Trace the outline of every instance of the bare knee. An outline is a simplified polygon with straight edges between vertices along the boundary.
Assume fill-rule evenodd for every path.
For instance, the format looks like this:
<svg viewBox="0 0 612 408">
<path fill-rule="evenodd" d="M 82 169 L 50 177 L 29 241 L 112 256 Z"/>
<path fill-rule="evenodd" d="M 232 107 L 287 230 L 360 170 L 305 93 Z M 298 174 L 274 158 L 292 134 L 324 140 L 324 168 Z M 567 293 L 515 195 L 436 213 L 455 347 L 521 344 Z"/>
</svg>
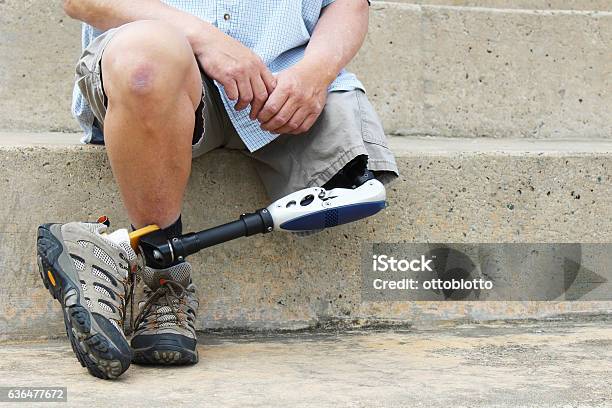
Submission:
<svg viewBox="0 0 612 408">
<path fill-rule="evenodd" d="M 161 107 L 159 102 L 165 100 L 172 101 L 174 96 L 181 92 L 194 93 L 189 87 L 194 85 L 185 80 L 193 77 L 197 68 L 192 49 L 183 34 L 167 23 L 147 20 L 130 23 L 117 32 L 106 48 L 102 60 L 102 70 L 105 91 L 110 101 L 118 101 L 123 104 L 137 102 L 140 108 L 147 108 L 146 104 Z"/>
</svg>

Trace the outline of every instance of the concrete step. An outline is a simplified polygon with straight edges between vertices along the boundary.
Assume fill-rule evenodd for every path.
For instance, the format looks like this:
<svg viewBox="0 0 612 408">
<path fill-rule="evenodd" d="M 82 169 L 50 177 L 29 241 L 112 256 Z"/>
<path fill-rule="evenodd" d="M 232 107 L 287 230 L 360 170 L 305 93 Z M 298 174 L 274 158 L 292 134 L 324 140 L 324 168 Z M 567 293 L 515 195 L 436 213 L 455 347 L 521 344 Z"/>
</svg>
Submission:
<svg viewBox="0 0 612 408">
<path fill-rule="evenodd" d="M 439 5 L 444 6 L 467 7 L 497 8 L 504 9 L 547 10 L 574 10 L 597 11 L 612 11 L 612 3 L 608 0 L 548 0 L 544 1 L 540 0 L 394 0 L 395 3 L 403 3 L 425 5 Z M 384 2 L 380 0 L 373 0 L 373 2 Z"/>
<path fill-rule="evenodd" d="M 581 322 L 554 321 L 518 325 L 497 324 L 448 326 L 423 330 L 383 331 L 376 332 L 276 334 L 269 335 L 213 334 L 201 335 L 199 348 L 200 364 L 178 369 L 133 366 L 116 381 L 101 381 L 90 376 L 77 362 L 67 341 L 3 344 L 0 348 L 0 385 L 10 387 L 67 387 L 67 407 L 108 407 L 109 396 L 129 407 L 166 407 L 171 399 L 173 407 L 209 406 L 214 407 L 417 407 L 438 408 L 455 407 L 488 408 L 541 407 L 609 407 L 612 400 L 610 376 L 612 333 L 609 321 Z"/>
<path fill-rule="evenodd" d="M 612 141 L 562 141 L 542 140 L 454 139 L 391 137 L 389 142 L 397 157 L 402 176 L 388 188 L 389 208 L 376 217 L 301 239 L 281 233 L 238 240 L 199 253 L 193 260 L 200 303 L 197 328 L 278 329 L 300 329 L 322 325 L 348 327 L 375 324 L 405 324 L 445 320 L 485 320 L 505 318 L 536 318 L 571 313 L 611 313 L 612 302 L 367 302 L 361 300 L 361 251 L 364 243 L 391 242 L 612 242 Z M 63 335 L 60 309 L 40 283 L 34 255 L 36 228 L 40 223 L 95 219 L 101 214 L 108 214 L 117 228 L 128 224 L 103 148 L 75 145 L 78 135 L 8 133 L 0 134 L 0 265 L 4 280 L 0 288 L 0 339 L 27 339 Z M 249 161 L 239 153 L 220 149 L 195 161 L 183 214 L 187 230 L 200 229 L 236 219 L 239 214 L 269 204 Z"/>
<path fill-rule="evenodd" d="M 531 0 L 433 0 L 422 4 L 377 2 L 371 7 L 371 29 L 365 46 L 351 67 L 363 80 L 388 132 L 394 134 L 452 137 L 561 138 L 612 138 L 611 105 L 612 14 L 609 0 L 551 0 L 546 2 Z M 50 0 L 6 0 L 0 4 L 0 37 L 9 40 L 0 42 L 0 54 L 11 57 L 0 60 L 0 129 L 43 130 L 78 130 L 69 112 L 74 64 L 80 53 L 80 28 L 78 23 L 64 16 L 58 3 Z M 570 11 L 556 9 L 587 9 Z"/>
<path fill-rule="evenodd" d="M 612 103 L 610 68 L 612 64 L 612 12 L 504 9 L 418 5 L 386 2 L 372 4 L 370 31 L 365 46 L 351 66 L 363 79 L 371 99 L 381 115 L 388 133 L 407 135 L 427 135 L 449 137 L 544 138 L 608 138 L 612 136 L 612 122 L 609 117 Z"/>
</svg>

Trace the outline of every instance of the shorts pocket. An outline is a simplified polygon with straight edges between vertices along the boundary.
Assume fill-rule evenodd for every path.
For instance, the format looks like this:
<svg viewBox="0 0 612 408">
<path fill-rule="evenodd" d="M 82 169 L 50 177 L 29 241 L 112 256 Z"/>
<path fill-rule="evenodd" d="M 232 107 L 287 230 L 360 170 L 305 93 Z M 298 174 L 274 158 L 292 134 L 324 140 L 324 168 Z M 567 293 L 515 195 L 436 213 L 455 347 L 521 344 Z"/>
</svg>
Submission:
<svg viewBox="0 0 612 408">
<path fill-rule="evenodd" d="M 383 126 L 376 112 L 364 92 L 360 90 L 356 90 L 355 93 L 359 110 L 360 120 L 361 120 L 362 134 L 364 142 L 380 145 L 387 148 L 388 146 Z"/>
<path fill-rule="evenodd" d="M 99 73 L 94 71 L 82 76 L 77 79 L 77 85 L 86 101 L 90 107 L 94 115 L 103 127 L 103 123 L 106 111 L 104 100 L 104 95 L 99 78 Z"/>
<path fill-rule="evenodd" d="M 94 100 L 96 92 L 93 89 L 91 77 L 92 73 L 91 72 L 85 73 L 81 76 L 78 77 L 77 81 L 77 85 L 83 96 L 88 104 L 91 105 Z"/>
</svg>

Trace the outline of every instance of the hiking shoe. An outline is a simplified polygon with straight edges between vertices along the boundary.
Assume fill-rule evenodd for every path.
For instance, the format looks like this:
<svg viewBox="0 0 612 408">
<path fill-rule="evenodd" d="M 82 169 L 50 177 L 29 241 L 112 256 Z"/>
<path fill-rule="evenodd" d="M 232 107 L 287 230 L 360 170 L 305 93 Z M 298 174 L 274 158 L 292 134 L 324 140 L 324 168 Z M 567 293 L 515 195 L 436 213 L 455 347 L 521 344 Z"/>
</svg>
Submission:
<svg viewBox="0 0 612 408">
<path fill-rule="evenodd" d="M 45 286 L 62 307 L 66 331 L 74 351 L 82 366 L 87 368 L 91 375 L 104 379 L 115 379 L 129 368 L 132 356 L 130 348 L 123 331 L 123 325 L 125 316 L 126 294 L 132 272 L 136 271 L 137 257 L 131 247 L 127 230 L 123 229 L 106 235 L 107 224 L 73 222 L 65 224 L 43 224 L 38 229 L 37 248 L 39 271 Z"/>
<path fill-rule="evenodd" d="M 134 336 L 131 341 L 134 356 L 132 361 L 137 364 L 183 365 L 198 363 L 198 355 L 196 345 L 195 321 L 198 301 L 195 295 L 195 286 L 191 281 L 191 264 L 184 262 L 162 270 L 145 267 L 141 275 L 144 285 L 145 299 L 139 303 L 139 313 L 136 319 Z"/>
</svg>

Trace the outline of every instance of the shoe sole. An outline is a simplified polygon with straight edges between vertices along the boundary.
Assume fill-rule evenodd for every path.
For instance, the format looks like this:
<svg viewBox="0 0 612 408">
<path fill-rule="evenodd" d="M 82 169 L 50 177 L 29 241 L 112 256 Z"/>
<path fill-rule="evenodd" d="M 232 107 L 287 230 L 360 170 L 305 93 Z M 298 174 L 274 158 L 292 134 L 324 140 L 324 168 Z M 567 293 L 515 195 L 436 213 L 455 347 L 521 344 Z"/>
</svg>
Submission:
<svg viewBox="0 0 612 408">
<path fill-rule="evenodd" d="M 72 261 L 62 241 L 60 228 L 61 224 L 45 224 L 38 227 L 37 249 L 39 272 L 45 286 L 51 294 L 61 304 L 67 334 L 74 352 L 81 365 L 87 369 L 91 375 L 103 379 L 115 379 L 128 369 L 132 356 L 121 352 L 118 345 L 125 350 L 130 350 L 127 340 L 119 333 L 107 333 L 99 327 L 88 308 L 81 303 L 80 283 L 67 269 Z"/>
<path fill-rule="evenodd" d="M 163 338 L 158 341 L 152 346 L 142 348 L 132 349 L 133 353 L 132 363 L 142 365 L 192 365 L 198 363 L 198 354 L 197 349 L 193 350 L 186 348 L 177 341 L 170 338 Z"/>
</svg>

